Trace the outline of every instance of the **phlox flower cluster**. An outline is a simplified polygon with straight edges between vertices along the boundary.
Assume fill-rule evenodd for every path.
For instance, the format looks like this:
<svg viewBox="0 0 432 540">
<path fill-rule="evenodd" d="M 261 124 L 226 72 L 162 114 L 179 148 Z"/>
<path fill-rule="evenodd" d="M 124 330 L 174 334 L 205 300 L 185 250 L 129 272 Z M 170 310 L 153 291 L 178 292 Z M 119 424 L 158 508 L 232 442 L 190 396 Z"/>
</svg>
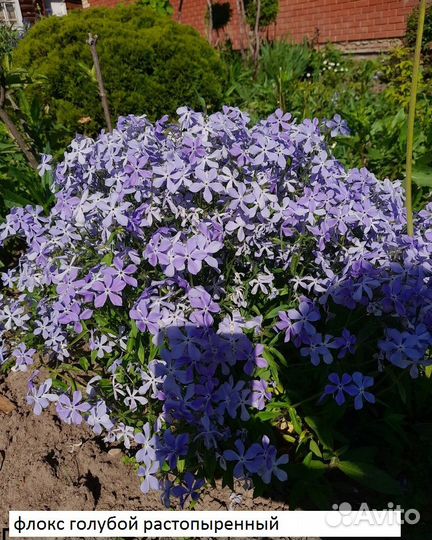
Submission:
<svg viewBox="0 0 432 540">
<path fill-rule="evenodd" d="M 69 424 L 87 423 L 96 434 L 135 453 L 143 492 L 162 488 L 165 501 L 174 495 L 184 504 L 196 500 L 204 484 L 219 472 L 241 479 L 258 479 L 265 484 L 286 481 L 288 456 L 277 451 L 278 435 L 259 419 L 276 392 L 283 396 L 284 388 L 275 381 L 275 351 L 289 361 L 302 361 L 323 372 L 321 407 L 329 400 L 348 407 L 375 406 L 374 381 L 388 370 L 407 370 L 412 377 L 421 376 L 429 362 L 432 326 L 431 293 L 432 205 L 416 216 L 416 237 L 407 237 L 401 184 L 378 180 L 365 169 L 346 170 L 331 154 L 326 138 L 349 133 L 340 116 L 320 124 L 318 120 L 296 121 L 280 110 L 253 127 L 240 110 L 227 107 L 209 116 L 182 107 L 177 124 L 165 117 L 153 124 L 143 116 L 121 117 L 115 130 L 95 139 L 76 137 L 59 166 L 44 156 L 42 174 L 53 167 L 56 203 L 47 217 L 39 207 L 15 208 L 0 227 L 0 242 L 6 246 L 11 236 L 23 237 L 28 245 L 17 267 L 2 274 L 4 288 L 0 303 L 0 363 L 26 373 L 41 363 L 56 373 L 38 385 L 36 372 L 30 377 L 28 400 L 37 415 L 54 403 L 60 419 Z M 358 370 L 355 361 L 366 340 L 375 352 L 365 372 Z M 370 336 L 359 336 L 355 322 L 359 316 L 375 323 Z"/>
</svg>

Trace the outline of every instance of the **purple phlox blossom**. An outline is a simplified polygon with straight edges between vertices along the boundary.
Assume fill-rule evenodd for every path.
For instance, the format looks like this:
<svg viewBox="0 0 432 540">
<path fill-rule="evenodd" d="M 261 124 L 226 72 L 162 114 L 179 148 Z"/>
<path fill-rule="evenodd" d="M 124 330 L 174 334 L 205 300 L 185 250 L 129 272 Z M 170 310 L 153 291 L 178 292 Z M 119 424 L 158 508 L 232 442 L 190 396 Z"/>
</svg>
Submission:
<svg viewBox="0 0 432 540">
<path fill-rule="evenodd" d="M 357 390 L 355 386 L 352 383 L 352 378 L 349 374 L 345 373 L 341 377 L 336 373 L 332 373 L 327 377 L 331 384 L 326 385 L 322 398 L 328 395 L 332 395 L 339 406 L 343 405 L 346 401 L 345 396 L 346 393 L 352 396 L 356 394 Z"/>
<path fill-rule="evenodd" d="M 218 261 L 213 255 L 218 252 L 222 250 L 224 246 L 223 242 L 216 240 L 210 240 L 203 235 L 198 235 L 196 238 L 197 248 L 204 254 L 203 261 L 207 263 L 211 267 L 217 269 L 218 267 Z"/>
<path fill-rule="evenodd" d="M 174 258 L 173 259 L 173 263 L 176 270 L 181 271 L 186 269 L 193 275 L 198 274 L 201 270 L 202 266 L 202 262 L 206 257 L 206 253 L 199 248 L 197 236 L 187 240 L 185 244 L 179 243 L 174 244 L 173 251 Z"/>
<path fill-rule="evenodd" d="M 404 288 L 402 279 L 396 279 L 389 283 L 382 286 L 381 290 L 384 294 L 381 304 L 385 313 L 390 313 L 394 311 L 401 316 L 406 316 L 406 302 L 410 300 L 406 290 Z"/>
<path fill-rule="evenodd" d="M 277 143 L 269 137 L 258 133 L 253 136 L 255 144 L 252 145 L 249 150 L 250 153 L 253 158 L 253 165 L 261 165 L 266 162 L 277 162 L 278 156 L 276 152 Z"/>
<path fill-rule="evenodd" d="M 331 120 L 326 120 L 325 125 L 330 131 L 331 137 L 344 136 L 350 136 L 351 134 L 348 124 L 339 114 L 335 114 Z"/>
<path fill-rule="evenodd" d="M 211 203 L 213 199 L 213 193 L 220 193 L 225 189 L 221 183 L 218 179 L 217 170 L 213 168 L 206 170 L 202 168 L 196 168 L 195 173 L 196 179 L 189 181 L 189 190 L 194 193 L 201 192 L 202 190 L 204 199 L 207 203 Z"/>
<path fill-rule="evenodd" d="M 113 341 L 109 340 L 108 336 L 102 334 L 99 338 L 99 336 L 94 337 L 92 332 L 90 343 L 90 351 L 96 351 L 97 358 L 102 358 L 107 355 L 111 353 L 115 344 Z"/>
<path fill-rule="evenodd" d="M 89 414 L 86 420 L 89 426 L 91 426 L 93 430 L 96 435 L 100 435 L 103 429 L 110 431 L 114 426 L 114 425 L 109 416 L 106 404 L 103 400 L 99 400 L 89 411 Z"/>
<path fill-rule="evenodd" d="M 148 364 L 148 371 L 141 370 L 141 376 L 143 384 L 139 388 L 139 393 L 146 396 L 151 388 L 151 397 L 156 397 L 158 390 L 159 386 L 163 384 L 164 377 L 157 377 L 156 372 L 157 361 L 153 361 Z"/>
<path fill-rule="evenodd" d="M 287 464 L 289 460 L 288 455 L 283 455 L 277 458 L 277 448 L 270 444 L 270 440 L 267 435 L 263 435 L 261 444 L 256 443 L 252 446 L 257 450 L 261 460 L 261 467 L 257 472 L 260 476 L 265 484 L 269 484 L 273 475 L 281 481 L 287 481 L 287 473 L 278 466 Z"/>
<path fill-rule="evenodd" d="M 96 292 L 94 296 L 94 304 L 96 308 L 100 308 L 104 306 L 108 298 L 114 306 L 122 306 L 121 292 L 127 284 L 118 278 L 114 278 L 109 275 L 105 275 L 102 281 L 97 281 L 92 284 L 92 289 Z"/>
<path fill-rule="evenodd" d="M 23 372 L 27 371 L 30 366 L 34 363 L 33 357 L 37 351 L 34 349 L 28 349 L 24 343 L 20 343 L 12 352 L 12 355 L 16 360 L 15 364 L 13 368 L 14 371 L 23 371 Z"/>
<path fill-rule="evenodd" d="M 342 330 L 342 334 L 340 337 L 336 337 L 334 341 L 335 348 L 339 349 L 338 356 L 339 359 L 343 359 L 348 354 L 354 354 L 356 346 L 357 340 L 355 336 L 346 328 Z"/>
<path fill-rule="evenodd" d="M 260 453 L 260 449 L 259 445 L 252 445 L 247 451 L 243 442 L 239 438 L 233 443 L 237 451 L 229 449 L 224 451 L 223 456 L 226 461 L 232 461 L 236 462 L 233 472 L 234 478 L 243 478 L 249 473 L 254 473 L 258 472 L 262 465 L 263 461 L 262 455 Z"/>
<path fill-rule="evenodd" d="M 107 435 L 103 441 L 110 442 L 123 442 L 125 448 L 128 449 L 131 447 L 131 443 L 133 442 L 135 437 L 134 434 L 134 427 L 125 425 L 123 422 L 116 424 L 114 428 Z"/>
<path fill-rule="evenodd" d="M 56 408 L 59 418 L 67 424 L 76 424 L 78 425 L 82 423 L 82 414 L 90 411 L 91 405 L 85 402 L 82 402 L 82 395 L 80 391 L 73 391 L 72 400 L 65 394 L 60 395 L 58 399 Z"/>
<path fill-rule="evenodd" d="M 159 481 L 156 476 L 159 470 L 159 463 L 156 461 L 154 461 L 144 466 L 140 466 L 138 471 L 138 475 L 142 480 L 141 487 L 141 491 L 145 494 L 151 491 L 156 491 L 160 489 L 160 485 Z"/>
<path fill-rule="evenodd" d="M 46 154 L 42 154 L 41 157 L 41 161 L 37 168 L 39 174 L 42 178 L 45 174 L 45 173 L 52 170 L 52 161 L 53 157 L 50 155 Z"/>
<path fill-rule="evenodd" d="M 410 366 L 412 362 L 415 362 L 421 359 L 423 355 L 423 351 L 418 347 L 419 343 L 418 337 L 411 334 L 405 331 L 401 332 L 394 328 L 386 329 L 386 339 L 378 342 L 379 349 L 385 353 L 386 357 L 390 362 L 398 367 L 403 368 Z"/>
<path fill-rule="evenodd" d="M 292 328 L 293 324 L 293 323 L 288 316 L 286 312 L 282 311 L 281 310 L 278 314 L 279 319 L 280 319 L 275 325 L 276 330 L 285 331 L 285 333 L 284 342 L 289 342 L 293 336 Z"/>
<path fill-rule="evenodd" d="M 220 313 L 220 306 L 215 302 L 207 291 L 201 286 L 197 287 L 193 288 L 188 292 L 188 296 L 191 306 L 194 310 L 191 316 L 191 321 L 202 327 L 210 327 L 213 323 L 213 318 L 212 313 Z"/>
<path fill-rule="evenodd" d="M 290 113 L 286 113 L 281 109 L 278 108 L 275 113 L 269 116 L 267 120 L 270 125 L 277 127 L 277 130 L 284 131 L 288 130 L 290 127 L 290 121 L 292 117 Z"/>
<path fill-rule="evenodd" d="M 258 289 L 262 294 L 268 295 L 271 291 L 274 278 L 273 274 L 270 273 L 266 267 L 264 267 L 266 271 L 265 273 L 259 273 L 255 279 L 253 279 L 248 283 L 251 288 L 251 292 L 254 296 L 258 293 Z"/>
<path fill-rule="evenodd" d="M 194 441 L 202 438 L 207 449 L 216 448 L 218 447 L 218 441 L 222 436 L 221 432 L 216 429 L 216 426 L 211 423 L 209 416 L 204 416 L 201 420 L 201 424 L 199 428 L 199 432 L 194 439 Z"/>
<path fill-rule="evenodd" d="M 244 372 L 248 375 L 252 375 L 256 368 L 265 368 L 269 365 L 263 355 L 265 348 L 263 344 L 258 344 L 254 347 L 251 345 L 247 354 L 246 361 L 244 368 Z"/>
<path fill-rule="evenodd" d="M 153 311 L 149 309 L 150 302 L 142 298 L 130 311 L 130 315 L 131 319 L 135 321 L 138 328 L 141 332 L 150 331 L 153 335 L 157 335 L 159 331 L 159 326 L 158 324 L 161 319 L 161 315 L 160 312 Z"/>
<path fill-rule="evenodd" d="M 173 471 L 177 465 L 177 460 L 187 455 L 189 444 L 189 436 L 187 433 L 175 434 L 168 429 L 164 433 L 162 438 L 157 446 L 156 453 L 161 467 L 166 461 Z"/>
<path fill-rule="evenodd" d="M 321 317 L 319 312 L 312 302 L 302 297 L 297 310 L 293 309 L 289 309 L 287 313 L 280 312 L 279 315 L 281 322 L 277 323 L 276 327 L 281 330 L 285 330 L 285 341 L 290 341 L 293 337 L 298 338 L 299 342 L 307 340 L 308 338 L 316 333 L 316 328 L 312 323 L 319 321 Z"/>
<path fill-rule="evenodd" d="M 232 375 L 229 380 L 220 385 L 212 398 L 214 402 L 218 403 L 217 412 L 222 419 L 225 411 L 233 418 L 237 418 L 237 410 L 240 404 L 241 397 L 240 399 L 241 392 L 245 385 L 245 381 L 239 381 L 235 384 Z"/>
<path fill-rule="evenodd" d="M 375 404 L 375 397 L 368 389 L 374 385 L 374 378 L 369 376 L 365 376 L 359 372 L 354 372 L 352 375 L 352 381 L 354 389 L 350 391 L 350 395 L 354 396 L 354 406 L 356 410 L 363 409 L 363 399 L 370 403 Z"/>
<path fill-rule="evenodd" d="M 117 256 L 113 260 L 113 267 L 106 268 L 104 271 L 104 275 L 108 275 L 112 277 L 114 281 L 117 279 L 133 287 L 137 287 L 138 283 L 136 279 L 132 276 L 137 270 L 137 266 L 133 264 L 129 264 L 129 265 L 125 267 L 124 260 Z"/>
<path fill-rule="evenodd" d="M 183 168 L 183 161 L 176 156 L 174 162 L 168 162 L 152 168 L 154 176 L 154 180 L 153 182 L 155 187 L 160 188 L 165 185 L 168 192 L 175 193 L 179 190 L 185 178 L 185 171 Z"/>
<path fill-rule="evenodd" d="M 102 212 L 103 210 L 105 216 L 102 222 L 103 227 L 108 228 L 112 225 L 114 221 L 119 225 L 126 227 L 128 224 L 129 219 L 126 213 L 127 209 L 132 205 L 128 202 L 120 202 L 118 193 L 112 193 L 108 199 L 99 202 L 98 207 Z"/>
<path fill-rule="evenodd" d="M 183 139 L 183 144 L 182 148 L 184 156 L 192 165 L 196 165 L 205 156 L 206 152 L 203 142 L 200 137 L 186 135 Z"/>
<path fill-rule="evenodd" d="M 273 458 L 271 463 L 271 467 L 264 472 L 263 477 L 263 481 L 267 484 L 271 482 L 271 475 L 274 475 L 279 481 L 284 482 L 287 480 L 288 476 L 286 471 L 280 468 L 281 465 L 286 465 L 289 461 L 289 455 L 285 454 L 277 458 L 276 452 L 276 448 L 273 447 L 273 449 L 271 453 Z"/>
<path fill-rule="evenodd" d="M 133 411 L 137 410 L 138 404 L 144 405 L 148 403 L 148 399 L 143 396 L 139 394 L 139 389 L 135 389 L 128 386 L 126 386 L 127 397 L 125 397 L 123 401 L 126 406 L 133 412 Z"/>
<path fill-rule="evenodd" d="M 321 142 L 321 138 L 319 130 L 319 121 L 316 119 L 311 120 L 305 119 L 297 128 L 296 132 L 293 134 L 293 138 L 296 142 L 301 144 L 306 155 L 307 154 L 311 154 L 316 148 L 320 146 Z"/>
<path fill-rule="evenodd" d="M 32 385 L 27 396 L 26 400 L 29 405 L 33 406 L 33 411 L 35 415 L 41 415 L 43 409 L 48 408 L 51 402 L 57 401 L 58 397 L 56 394 L 48 393 L 52 385 L 52 380 L 48 378 L 45 382 L 38 387 Z"/>
<path fill-rule="evenodd" d="M 243 183 L 240 183 L 232 187 L 227 190 L 230 200 L 229 207 L 231 210 L 235 210 L 238 208 L 246 214 L 252 217 L 255 215 L 257 209 L 253 210 L 247 205 L 256 203 L 256 198 L 254 193 Z"/>
<path fill-rule="evenodd" d="M 319 366 L 321 359 L 326 364 L 331 364 L 333 361 L 333 356 L 330 350 L 337 347 L 335 341 L 333 340 L 333 336 L 327 335 L 324 336 L 318 333 L 309 337 L 308 340 L 300 350 L 301 356 L 308 356 L 314 366 Z"/>
<path fill-rule="evenodd" d="M 147 463 L 150 461 L 156 461 L 156 452 L 155 448 L 156 442 L 156 436 L 151 434 L 150 424 L 147 422 L 142 429 L 142 433 L 135 434 L 135 442 L 141 446 L 141 447 L 136 454 L 136 459 L 139 463 L 143 462 Z"/>
<path fill-rule="evenodd" d="M 200 489 L 205 485 L 205 480 L 197 478 L 190 472 L 186 472 L 183 479 L 183 483 L 181 485 L 177 485 L 172 488 L 173 495 L 179 498 L 182 509 L 183 508 L 187 499 L 190 497 L 192 501 L 197 501 L 200 497 Z"/>
<path fill-rule="evenodd" d="M 25 312 L 24 308 L 18 305 L 18 303 L 11 303 L 10 305 L 6 305 L 0 309 L 0 322 L 3 322 L 5 330 L 9 331 L 10 330 L 15 327 L 17 328 L 24 327 L 26 322 L 30 319 L 30 315 Z"/>
<path fill-rule="evenodd" d="M 128 156 L 128 161 L 124 168 L 124 173 L 128 175 L 129 177 L 128 187 L 137 185 L 141 180 L 147 176 L 146 166 L 148 162 L 148 154 L 142 154 L 138 157 L 131 155 Z"/>
<path fill-rule="evenodd" d="M 265 408 L 265 404 L 266 400 L 271 400 L 271 394 L 268 390 L 268 385 L 266 381 L 261 379 L 262 380 L 256 380 L 252 381 L 251 406 L 259 410 L 263 410 Z"/>
<path fill-rule="evenodd" d="M 371 277 L 363 276 L 360 281 L 352 285 L 352 297 L 356 302 L 360 302 L 364 303 L 373 299 L 373 290 L 380 284 L 378 280 Z"/>
<path fill-rule="evenodd" d="M 192 326 L 187 326 L 183 328 L 175 327 L 168 327 L 167 334 L 173 358 L 179 358 L 185 354 L 194 361 L 198 361 L 201 356 L 201 352 L 200 347 L 203 343 L 201 330 Z"/>
<path fill-rule="evenodd" d="M 18 278 L 16 274 L 16 270 L 12 269 L 10 269 L 1 274 L 1 279 L 3 283 L 4 286 L 7 287 L 12 288 L 16 282 L 17 282 Z"/>
<path fill-rule="evenodd" d="M 254 225 L 244 220 L 241 216 L 237 216 L 235 219 L 228 222 L 224 229 L 230 233 L 237 231 L 237 238 L 239 242 L 243 242 L 246 236 L 244 231 L 248 231 L 249 235 L 254 228 Z"/>
<path fill-rule="evenodd" d="M 83 285 L 83 280 L 77 280 L 79 273 L 79 268 L 73 266 L 64 269 L 52 277 L 53 283 L 57 284 L 56 290 L 60 295 L 65 296 L 74 296 L 77 289 Z"/>
</svg>

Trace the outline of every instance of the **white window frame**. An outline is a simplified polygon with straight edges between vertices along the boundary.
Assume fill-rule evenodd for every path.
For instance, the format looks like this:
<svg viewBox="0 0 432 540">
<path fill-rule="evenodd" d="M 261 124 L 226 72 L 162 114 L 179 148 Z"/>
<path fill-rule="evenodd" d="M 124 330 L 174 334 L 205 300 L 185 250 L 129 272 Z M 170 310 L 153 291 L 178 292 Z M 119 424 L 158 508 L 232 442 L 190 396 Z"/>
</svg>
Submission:
<svg viewBox="0 0 432 540">
<path fill-rule="evenodd" d="M 0 0 L 0 9 L 2 12 L 3 17 L 0 22 L 0 24 L 12 24 L 17 27 L 21 27 L 23 23 L 22 20 L 22 15 L 19 0 Z M 9 14 L 6 8 L 6 4 L 12 5 L 14 10 L 15 15 L 15 19 L 10 20 Z"/>
</svg>

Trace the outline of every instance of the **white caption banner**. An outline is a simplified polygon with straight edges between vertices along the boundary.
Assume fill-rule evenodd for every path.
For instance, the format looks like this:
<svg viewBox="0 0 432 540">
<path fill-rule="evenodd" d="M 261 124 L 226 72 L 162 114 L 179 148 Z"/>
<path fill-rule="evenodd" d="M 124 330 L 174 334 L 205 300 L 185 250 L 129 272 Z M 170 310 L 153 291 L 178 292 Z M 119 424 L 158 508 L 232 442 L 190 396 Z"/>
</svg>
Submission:
<svg viewBox="0 0 432 540">
<path fill-rule="evenodd" d="M 134 512 L 84 511 L 10 511 L 9 516 L 9 536 L 21 538 L 56 537 L 170 537 L 270 537 L 307 536 L 353 538 L 400 538 L 402 517 L 400 510 L 387 510 L 379 511 L 369 510 L 365 511 L 287 511 L 283 512 L 251 511 L 145 511 Z"/>
</svg>

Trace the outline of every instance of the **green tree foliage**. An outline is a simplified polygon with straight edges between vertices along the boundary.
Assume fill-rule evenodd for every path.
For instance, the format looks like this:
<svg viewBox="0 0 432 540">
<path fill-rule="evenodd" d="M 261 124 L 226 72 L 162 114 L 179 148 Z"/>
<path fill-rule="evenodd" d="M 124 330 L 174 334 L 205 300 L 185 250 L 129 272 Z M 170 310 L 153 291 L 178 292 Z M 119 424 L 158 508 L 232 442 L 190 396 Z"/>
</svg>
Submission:
<svg viewBox="0 0 432 540">
<path fill-rule="evenodd" d="M 261 0 L 260 8 L 259 27 L 262 29 L 267 27 L 276 21 L 279 10 L 279 0 Z M 248 23 L 251 28 L 254 28 L 256 19 L 257 9 L 257 0 L 244 0 L 244 2 L 246 17 Z"/>
<path fill-rule="evenodd" d="M 221 103 L 224 66 L 217 53 L 192 28 L 175 23 L 172 19 L 143 6 L 129 6 L 119 6 L 114 9 L 95 9 L 76 11 L 63 18 L 52 17 L 39 21 L 21 42 L 15 52 L 14 59 L 17 66 L 23 67 L 46 78 L 46 85 L 35 87 L 30 86 L 28 91 L 42 96 L 59 123 L 67 128 L 67 138 L 82 130 L 91 135 L 97 132 L 104 126 L 103 113 L 96 82 L 92 69 L 91 53 L 86 41 L 89 32 L 98 35 L 98 52 L 113 120 L 122 115 L 133 114 L 147 114 L 151 120 L 167 114 L 172 115 L 179 106 L 187 105 L 199 110 L 205 105 L 208 110 L 218 108 Z"/>
<path fill-rule="evenodd" d="M 422 43 L 422 52 L 432 59 L 432 4 L 426 9 L 426 13 Z M 412 48 L 415 47 L 417 31 L 419 11 L 416 7 L 408 18 L 407 27 L 407 31 L 405 39 L 407 45 Z"/>
</svg>

